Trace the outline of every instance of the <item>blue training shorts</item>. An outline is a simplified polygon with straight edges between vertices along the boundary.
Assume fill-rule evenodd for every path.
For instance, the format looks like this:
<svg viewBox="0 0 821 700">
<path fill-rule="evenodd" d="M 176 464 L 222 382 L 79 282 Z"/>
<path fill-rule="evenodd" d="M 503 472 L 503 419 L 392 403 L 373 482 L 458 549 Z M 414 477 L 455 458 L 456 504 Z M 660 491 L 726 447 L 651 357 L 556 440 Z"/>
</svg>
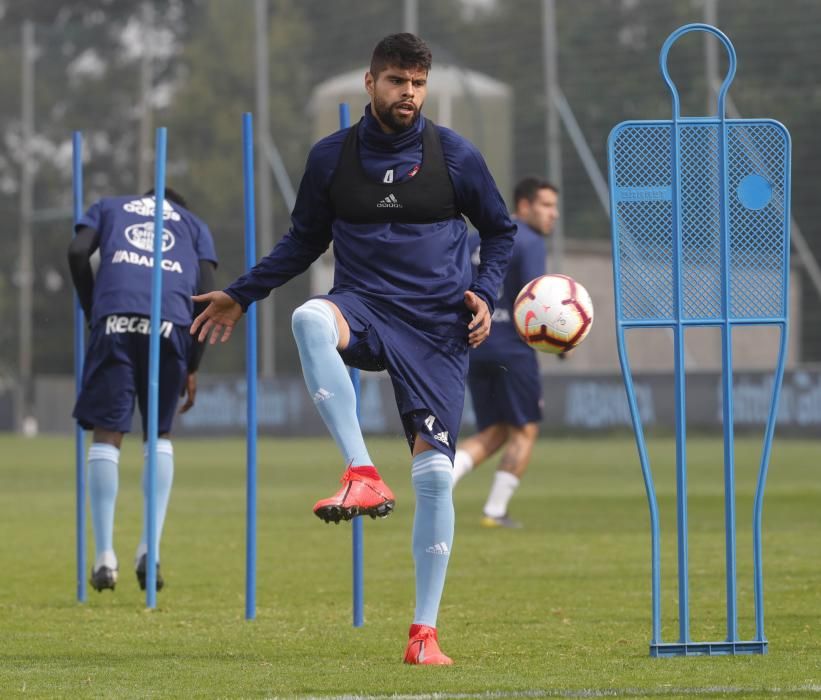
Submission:
<svg viewBox="0 0 821 700">
<path fill-rule="evenodd" d="M 411 451 L 417 434 L 434 448 L 453 459 L 464 403 L 465 382 L 468 363 L 467 327 L 424 328 L 424 321 L 410 322 L 399 317 L 383 305 L 364 302 L 359 295 L 349 292 L 340 292 L 320 297 L 329 300 L 339 308 L 352 331 L 348 347 L 340 353 L 347 365 L 367 371 L 386 370 L 392 381 L 397 406 Z"/>
<path fill-rule="evenodd" d="M 141 413 L 143 434 L 147 436 L 149 363 L 149 318 L 127 315 L 111 315 L 100 320 L 91 331 L 83 372 L 82 388 L 74 409 L 73 415 L 84 429 L 99 428 L 124 433 L 131 430 L 135 397 Z M 188 351 L 192 341 L 187 327 L 174 325 L 167 321 L 162 324 L 160 335 L 160 354 L 158 390 L 158 434 L 170 432 L 187 374 Z"/>
<path fill-rule="evenodd" d="M 479 432 L 492 425 L 502 423 L 520 427 L 528 423 L 541 422 L 543 405 L 540 375 L 536 357 L 518 357 L 505 365 L 497 362 L 471 361 L 468 377 L 468 382 Z"/>
</svg>

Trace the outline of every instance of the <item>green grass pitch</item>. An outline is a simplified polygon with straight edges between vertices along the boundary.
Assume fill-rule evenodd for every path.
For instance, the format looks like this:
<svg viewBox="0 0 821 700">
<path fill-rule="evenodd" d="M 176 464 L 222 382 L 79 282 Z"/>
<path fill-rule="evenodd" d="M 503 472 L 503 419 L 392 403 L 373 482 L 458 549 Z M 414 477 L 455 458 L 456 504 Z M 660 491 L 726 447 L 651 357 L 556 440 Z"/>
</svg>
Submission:
<svg viewBox="0 0 821 700">
<path fill-rule="evenodd" d="M 821 696 L 821 478 L 818 442 L 775 439 L 764 509 L 765 626 L 771 649 L 766 656 L 650 659 L 649 514 L 632 437 L 541 440 L 510 513 L 527 525 L 521 531 L 490 531 L 479 528 L 479 516 L 494 468 L 488 463 L 456 488 L 456 535 L 439 623 L 441 646 L 456 661 L 453 668 L 408 667 L 400 663 L 414 606 L 410 538 L 413 506 L 408 457 L 401 438 L 370 441 L 372 455 L 397 496 L 397 509 L 389 519 L 365 522 L 365 627 L 355 630 L 351 623 L 351 531 L 349 525 L 324 525 L 311 514 L 312 503 L 334 491 L 342 467 L 330 440 L 261 440 L 259 445 L 258 604 L 256 621 L 244 620 L 245 497 L 243 440 L 176 440 L 176 479 L 161 553 L 167 588 L 159 593 L 157 610 L 147 611 L 133 573 L 133 553 L 141 530 L 141 449 L 134 437 L 127 438 L 122 455 L 115 543 L 121 562 L 116 593 L 89 590 L 87 605 L 75 601 L 73 444 L 70 438 L 43 437 L 29 440 L 0 436 L 2 463 L 0 498 L 0 697 L 286 697 L 303 696 L 552 697 Z M 694 641 L 718 641 L 725 636 L 721 439 L 692 437 L 688 443 L 690 482 L 691 627 Z M 746 640 L 753 636 L 750 522 L 759 440 L 737 439 L 739 632 Z M 676 640 L 673 440 L 659 437 L 650 442 L 663 517 L 663 606 L 665 642 Z"/>
</svg>

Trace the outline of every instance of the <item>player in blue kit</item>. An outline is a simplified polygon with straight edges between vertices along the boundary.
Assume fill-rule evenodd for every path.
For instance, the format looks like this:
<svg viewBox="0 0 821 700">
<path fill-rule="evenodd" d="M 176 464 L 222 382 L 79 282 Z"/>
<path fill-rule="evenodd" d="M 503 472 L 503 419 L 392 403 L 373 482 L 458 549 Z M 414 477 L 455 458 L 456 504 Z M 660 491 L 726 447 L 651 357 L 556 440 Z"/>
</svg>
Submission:
<svg viewBox="0 0 821 700">
<path fill-rule="evenodd" d="M 308 300 L 293 313 L 292 325 L 308 390 L 341 452 L 346 469 L 340 491 L 314 504 L 315 515 L 329 523 L 361 515 L 388 516 L 395 501 L 369 456 L 356 417 L 355 394 L 344 363 L 366 370 L 388 370 L 412 457 L 411 476 L 417 499 L 412 544 L 416 573 L 416 608 L 404 660 L 412 664 L 452 664 L 438 646 L 436 621 L 453 539 L 452 462 L 462 412 L 469 346 L 479 346 L 489 335 L 495 292 L 504 277 L 515 230 L 485 162 L 474 146 L 452 131 L 422 117 L 432 53 L 420 38 L 407 33 L 388 36 L 375 47 L 364 84 L 371 101 L 358 124 L 320 140 L 311 150 L 292 216 L 292 229 L 258 265 L 223 291 L 195 297 L 210 304 L 191 327 L 201 340 L 227 340 L 246 307 L 308 268 L 333 243 L 336 276 L 330 294 Z M 472 281 L 465 214 L 482 236 L 482 259 L 476 279 Z"/>
<path fill-rule="evenodd" d="M 493 317 L 493 333 L 485 344 L 471 351 L 468 380 L 479 433 L 461 442 L 454 459 L 454 483 L 499 450 L 504 448 L 484 510 L 481 524 L 486 527 L 519 528 L 521 524 L 507 516 L 508 504 L 527 469 L 542 417 L 542 391 L 536 353 L 520 339 L 513 324 L 513 305 L 520 290 L 530 281 L 546 273 L 546 237 L 550 234 L 559 215 L 557 190 L 547 180 L 528 176 L 518 183 L 514 192 L 515 221 L 517 230 L 511 259 L 504 282 L 500 288 Z M 471 247 L 474 265 L 479 265 L 482 242 L 478 236 L 471 236 Z"/>
<path fill-rule="evenodd" d="M 131 430 L 135 397 L 142 415 L 143 441 L 147 440 L 148 372 L 155 201 L 150 191 L 142 197 L 138 195 L 103 198 L 92 205 L 76 225 L 76 232 L 69 249 L 69 263 L 74 284 L 91 330 L 85 360 L 81 390 L 73 414 L 83 428 L 94 431 L 88 454 L 88 482 L 96 553 L 90 581 L 95 590 L 114 589 L 118 578 L 118 563 L 113 544 L 114 516 L 118 484 L 118 463 L 123 434 Z M 168 188 L 163 206 L 163 292 L 161 312 L 156 493 L 156 549 L 159 563 L 160 539 L 172 486 L 174 463 L 170 431 L 181 395 L 187 398 L 179 411 L 184 412 L 195 404 L 196 374 L 204 346 L 193 342 L 188 332 L 195 309 L 190 298 L 195 292 L 213 288 L 216 257 L 212 236 L 206 224 L 185 208 L 184 198 Z M 136 552 L 135 567 L 140 588 L 145 589 L 147 541 L 146 523 Z M 96 277 L 92 270 L 91 255 L 99 249 L 100 259 Z M 164 585 L 157 566 L 157 590 Z M 143 489 L 147 498 L 146 472 L 144 468 Z"/>
</svg>

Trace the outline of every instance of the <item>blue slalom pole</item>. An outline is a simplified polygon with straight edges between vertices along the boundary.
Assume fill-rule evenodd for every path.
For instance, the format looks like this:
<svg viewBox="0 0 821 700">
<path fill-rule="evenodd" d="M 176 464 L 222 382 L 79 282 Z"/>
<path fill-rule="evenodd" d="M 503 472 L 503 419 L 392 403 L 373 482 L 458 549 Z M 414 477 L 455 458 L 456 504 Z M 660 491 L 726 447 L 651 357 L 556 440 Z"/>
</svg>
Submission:
<svg viewBox="0 0 821 700">
<path fill-rule="evenodd" d="M 160 333 L 162 321 L 161 310 L 162 288 L 162 255 L 165 190 L 166 147 L 167 130 L 163 127 L 156 129 L 155 162 L 155 209 L 153 234 L 153 258 L 149 349 L 148 419 L 147 423 L 148 441 L 147 499 L 146 504 L 147 537 L 146 604 L 148 608 L 156 608 L 156 564 L 157 560 L 156 533 L 156 487 L 158 424 L 159 357 Z"/>
<path fill-rule="evenodd" d="M 256 539 L 257 517 L 256 511 L 257 467 L 257 322 L 256 304 L 251 304 L 246 313 L 246 496 L 246 604 L 245 617 L 249 620 L 255 619 L 256 565 Z M 245 259 L 246 270 L 250 270 L 256 263 L 255 238 L 254 160 L 253 149 L 253 121 L 251 113 L 244 113 L 242 123 L 243 160 Z"/>
<path fill-rule="evenodd" d="M 362 627 L 364 623 L 364 533 L 362 516 L 358 516 L 352 519 L 352 556 L 353 578 L 353 627 Z M 357 413 L 357 418 L 361 420 L 360 409 L 360 370 L 351 367 L 350 374 L 356 397 Z"/>
<path fill-rule="evenodd" d="M 86 566 L 86 533 L 85 500 L 86 492 L 84 431 L 77 422 L 75 428 L 76 539 L 77 597 L 78 602 L 86 602 L 87 594 L 85 574 Z M 75 226 L 82 217 L 83 209 L 82 133 L 75 130 L 72 135 L 73 208 L 73 219 Z M 73 295 L 74 321 L 74 360 L 75 396 L 78 396 L 81 388 L 84 358 L 84 317 L 76 290 Z"/>
<path fill-rule="evenodd" d="M 360 627 L 364 625 L 364 534 L 362 517 L 358 516 L 352 519 L 352 554 L 353 576 L 353 627 Z M 357 418 L 360 419 L 360 373 L 358 369 L 350 368 L 350 374 L 356 397 Z M 339 118 L 340 128 L 348 128 L 350 124 L 350 112 L 348 103 L 339 103 Z"/>
</svg>

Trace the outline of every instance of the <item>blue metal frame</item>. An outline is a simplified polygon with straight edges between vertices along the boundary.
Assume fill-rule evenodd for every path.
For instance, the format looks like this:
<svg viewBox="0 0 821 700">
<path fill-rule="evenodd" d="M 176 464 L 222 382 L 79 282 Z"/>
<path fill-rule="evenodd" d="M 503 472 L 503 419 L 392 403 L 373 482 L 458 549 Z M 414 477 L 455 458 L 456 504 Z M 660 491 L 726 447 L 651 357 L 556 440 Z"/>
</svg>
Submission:
<svg viewBox="0 0 821 700">
<path fill-rule="evenodd" d="M 671 92 L 673 117 L 670 121 L 623 122 L 612 130 L 608 142 L 617 345 L 650 512 L 652 615 L 651 656 L 742 654 L 767 653 L 767 643 L 763 627 L 763 587 L 761 529 L 763 498 L 786 356 L 788 327 L 790 140 L 786 128 L 772 120 L 727 120 L 724 100 L 737 68 L 733 43 L 719 30 L 707 24 L 690 24 L 675 31 L 665 41 L 660 54 L 660 71 Z M 684 338 L 686 327 L 718 326 L 722 339 L 722 390 L 723 402 L 727 640 L 720 642 L 692 642 L 689 627 L 686 408 Z M 658 504 L 624 336 L 627 329 L 643 327 L 671 328 L 674 341 L 676 428 L 676 485 L 678 561 L 679 639 L 677 643 L 663 643 L 661 634 L 660 533 Z M 771 325 L 780 329 L 780 341 L 753 509 L 753 554 L 756 639 L 744 642 L 738 639 L 736 597 L 735 482 L 733 408 L 732 329 L 748 325 Z M 718 94 L 715 117 L 681 117 L 678 92 L 668 73 L 667 60 L 671 45 L 683 35 L 695 31 L 711 33 L 721 41 L 729 56 L 728 71 Z M 737 221 L 733 218 L 730 176 L 746 169 L 776 181 L 784 198 L 774 203 L 769 221 Z M 780 243 L 765 261 L 780 281 L 777 309 L 760 302 L 744 314 L 744 265 L 737 262 L 751 238 L 754 249 L 759 232 L 766 243 Z M 622 243 L 629 256 L 648 252 L 646 290 L 633 291 L 628 312 L 623 285 Z M 693 249 L 717 269 L 719 308 L 710 309 L 709 290 L 694 290 L 692 280 L 685 282 L 684 274 L 704 263 L 692 261 Z M 697 221 L 702 207 L 718 209 L 718 251 L 715 255 L 708 233 L 693 234 L 691 217 Z M 703 144 L 688 144 L 689 154 L 682 145 L 685 129 L 715 132 L 716 145 L 707 145 L 708 157 L 704 158 Z M 652 206 L 669 201 L 669 220 L 655 214 L 645 220 L 638 206 Z M 658 312 L 666 302 L 653 297 L 652 285 L 670 297 L 666 314 Z M 763 150 L 757 140 L 767 138 L 778 145 L 774 155 Z M 630 276 L 641 265 L 630 259 L 631 269 L 624 278 L 627 289 L 637 281 Z M 669 182 L 646 182 L 652 175 L 669 169 Z M 699 196 L 698 202 L 684 201 L 684 183 Z M 708 243 L 688 241 L 689 249 L 684 248 L 685 232 L 694 239 L 700 234 Z M 632 179 L 640 184 L 621 188 L 618 183 Z M 664 249 L 664 236 L 670 233 L 670 250 Z M 702 311 L 692 313 L 693 299 Z M 659 145 L 668 139 L 668 153 Z"/>
<path fill-rule="evenodd" d="M 86 522 L 85 509 L 86 487 L 85 464 L 85 444 L 84 431 L 77 421 L 75 427 L 75 495 L 76 543 L 76 565 L 77 601 L 87 602 L 86 573 Z M 82 385 L 82 377 L 84 361 L 84 342 L 85 326 L 84 315 L 76 290 L 73 294 L 74 323 L 73 328 L 74 373 L 75 383 L 75 397 L 79 396 Z M 75 225 L 79 222 L 83 214 L 82 132 L 74 131 L 72 135 L 73 219 Z"/>
<path fill-rule="evenodd" d="M 256 614 L 256 594 L 257 464 L 257 314 L 256 304 L 251 304 L 246 313 L 246 535 L 246 596 L 245 617 L 249 620 L 254 619 Z M 244 206 L 245 265 L 247 272 L 256 264 L 256 238 L 254 185 L 253 119 L 251 113 L 244 113 L 242 121 Z"/>
<path fill-rule="evenodd" d="M 156 566 L 157 558 L 156 535 L 156 475 L 157 463 L 159 367 L 159 350 L 162 319 L 161 313 L 162 287 L 162 241 L 163 243 L 167 131 L 165 127 L 161 127 L 156 130 L 154 196 L 155 200 L 151 305 L 149 349 L 148 419 L 147 424 L 148 458 L 146 512 L 147 536 L 146 605 L 152 609 L 156 607 Z"/>
<path fill-rule="evenodd" d="M 364 538 L 363 521 L 361 515 L 352 519 L 352 558 L 353 580 L 353 627 L 360 627 L 364 625 Z M 355 391 L 356 401 L 357 418 L 360 419 L 360 371 L 355 368 L 350 368 L 350 376 Z M 350 112 L 348 103 L 339 103 L 339 120 L 340 128 L 344 129 L 350 127 Z"/>
</svg>

